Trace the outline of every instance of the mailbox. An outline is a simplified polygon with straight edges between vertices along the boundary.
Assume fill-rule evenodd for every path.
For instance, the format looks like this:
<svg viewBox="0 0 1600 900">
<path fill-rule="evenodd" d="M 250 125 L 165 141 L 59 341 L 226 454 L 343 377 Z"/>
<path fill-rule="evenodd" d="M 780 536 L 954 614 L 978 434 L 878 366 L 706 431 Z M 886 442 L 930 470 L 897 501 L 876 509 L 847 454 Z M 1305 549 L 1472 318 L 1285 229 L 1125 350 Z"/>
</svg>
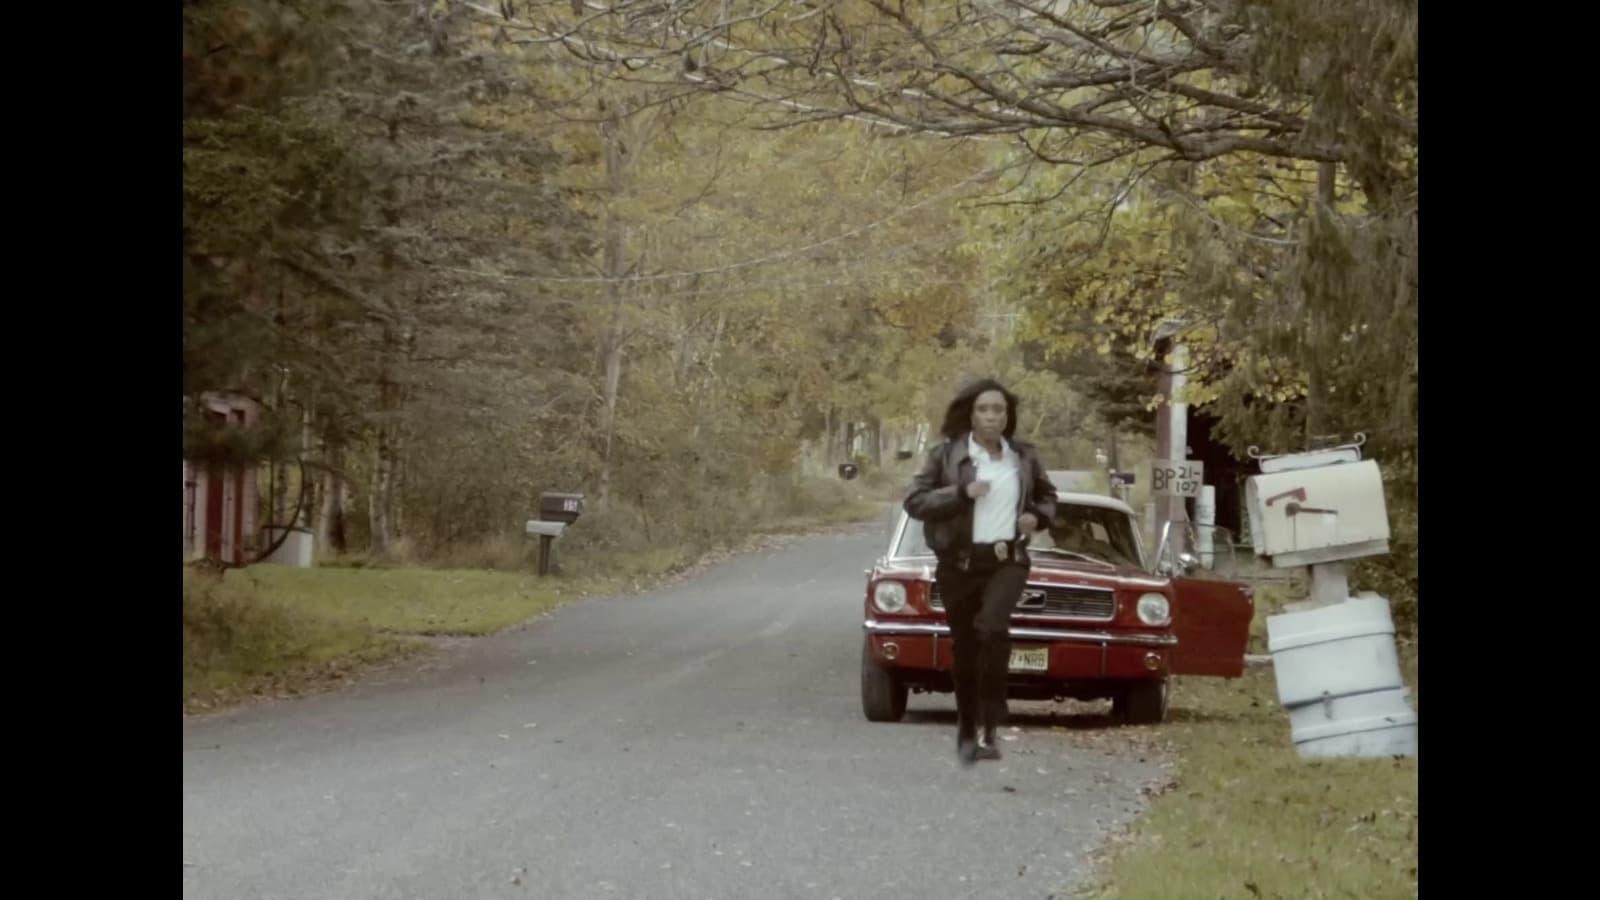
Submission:
<svg viewBox="0 0 1600 900">
<path fill-rule="evenodd" d="M 538 536 L 540 540 L 539 571 L 540 576 L 549 575 L 552 566 L 553 544 L 563 533 L 566 527 L 576 521 L 582 515 L 584 496 L 577 493 L 545 492 L 539 497 L 539 518 L 526 522 L 525 531 L 530 536 Z"/>
<path fill-rule="evenodd" d="M 540 494 L 539 509 L 539 518 L 544 521 L 559 522 L 570 524 L 576 521 L 582 513 L 584 498 L 582 494 L 548 492 Z"/>
<path fill-rule="evenodd" d="M 526 521 L 525 529 L 528 536 L 537 536 L 553 538 L 561 537 L 566 526 L 565 522 L 558 522 L 534 520 Z"/>
<path fill-rule="evenodd" d="M 1246 502 L 1255 554 L 1269 558 L 1278 567 L 1310 565 L 1388 553 L 1389 529 L 1380 471 L 1376 461 L 1368 460 L 1272 472 L 1249 477 L 1246 488 Z"/>
</svg>

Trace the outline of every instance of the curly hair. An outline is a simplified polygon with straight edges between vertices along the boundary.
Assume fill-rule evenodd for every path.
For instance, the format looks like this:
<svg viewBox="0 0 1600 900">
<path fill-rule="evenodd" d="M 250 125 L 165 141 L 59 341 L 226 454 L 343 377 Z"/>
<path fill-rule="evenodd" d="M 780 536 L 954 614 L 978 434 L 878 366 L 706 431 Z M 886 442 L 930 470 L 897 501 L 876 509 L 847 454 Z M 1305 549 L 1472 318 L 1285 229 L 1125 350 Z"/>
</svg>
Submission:
<svg viewBox="0 0 1600 900">
<path fill-rule="evenodd" d="M 1018 419 L 1019 398 L 992 377 L 976 380 L 963 387 L 948 407 L 940 431 L 947 438 L 953 440 L 971 431 L 971 422 L 975 401 L 982 394 L 990 390 L 1002 392 L 1007 404 L 1007 421 L 1002 433 L 1008 439 L 1013 437 Z"/>
</svg>

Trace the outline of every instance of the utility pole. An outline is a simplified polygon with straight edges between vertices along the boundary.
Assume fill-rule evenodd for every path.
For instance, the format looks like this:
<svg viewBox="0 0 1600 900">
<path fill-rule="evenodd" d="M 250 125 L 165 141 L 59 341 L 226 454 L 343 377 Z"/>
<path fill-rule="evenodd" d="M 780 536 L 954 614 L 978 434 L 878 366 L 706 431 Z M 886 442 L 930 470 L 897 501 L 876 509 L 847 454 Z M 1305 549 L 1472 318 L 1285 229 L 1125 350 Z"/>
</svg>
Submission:
<svg viewBox="0 0 1600 900">
<path fill-rule="evenodd" d="M 1170 362 L 1163 361 L 1158 386 L 1163 400 L 1157 412 L 1156 433 L 1156 460 L 1184 461 L 1187 457 L 1187 404 L 1178 400 L 1185 386 L 1188 354 L 1185 346 L 1177 341 L 1177 327 L 1170 327 L 1173 340 L 1169 354 Z M 1180 496 L 1156 495 L 1150 499 L 1155 505 L 1155 526 L 1157 540 L 1169 523 L 1187 523 L 1187 513 L 1184 498 Z M 1187 549 L 1184 542 L 1184 529 L 1174 526 L 1169 533 L 1169 542 L 1177 553 Z"/>
</svg>

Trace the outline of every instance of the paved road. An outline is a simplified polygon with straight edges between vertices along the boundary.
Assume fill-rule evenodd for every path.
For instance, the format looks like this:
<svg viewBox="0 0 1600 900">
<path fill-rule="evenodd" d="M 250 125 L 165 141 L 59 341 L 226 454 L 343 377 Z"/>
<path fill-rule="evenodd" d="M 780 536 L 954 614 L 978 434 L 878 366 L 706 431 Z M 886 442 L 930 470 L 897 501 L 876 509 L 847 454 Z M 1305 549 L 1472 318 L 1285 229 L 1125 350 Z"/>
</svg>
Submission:
<svg viewBox="0 0 1600 900">
<path fill-rule="evenodd" d="M 1013 704 L 1016 734 L 1004 760 L 961 769 L 953 753 L 953 702 L 948 695 L 913 695 L 906 722 L 874 725 L 862 718 L 858 692 L 862 571 L 880 551 L 882 528 L 806 537 L 730 560 L 695 578 L 650 593 L 577 602 L 526 626 L 450 649 L 424 666 L 413 664 L 341 692 L 184 722 L 184 895 L 196 898 L 809 898 L 1044 898 L 1085 878 L 1090 850 L 1141 810 L 1140 788 L 1162 774 L 1104 722 L 1079 717 L 1057 728 L 1048 704 Z"/>
</svg>

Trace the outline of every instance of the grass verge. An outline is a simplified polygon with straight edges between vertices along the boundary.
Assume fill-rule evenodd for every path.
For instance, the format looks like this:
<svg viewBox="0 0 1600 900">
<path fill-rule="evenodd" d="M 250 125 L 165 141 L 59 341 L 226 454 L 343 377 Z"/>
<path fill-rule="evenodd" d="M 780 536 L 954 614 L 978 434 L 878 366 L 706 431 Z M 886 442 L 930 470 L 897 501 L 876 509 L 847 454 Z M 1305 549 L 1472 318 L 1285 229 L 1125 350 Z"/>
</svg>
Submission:
<svg viewBox="0 0 1600 900">
<path fill-rule="evenodd" d="M 1271 668 L 1252 668 L 1239 680 L 1180 678 L 1174 682 L 1169 723 L 1159 727 L 1159 738 L 1179 758 L 1175 784 L 1155 799 L 1150 810 L 1120 842 L 1105 883 L 1088 893 L 1106 900 L 1183 897 L 1298 898 L 1403 898 L 1417 895 L 1417 760 L 1367 759 L 1301 760 L 1292 746 L 1286 714 L 1279 705 Z M 1402 646 L 1407 679 L 1415 690 L 1415 653 Z M 1258 616 L 1273 614 L 1281 600 L 1268 595 Z"/>
<path fill-rule="evenodd" d="M 252 696 L 290 695 L 341 682 L 362 667 L 402 658 L 420 649 L 416 642 L 374 632 L 366 627 L 310 614 L 236 571 L 225 577 L 185 569 L 182 590 L 182 682 L 185 713 L 226 706 Z"/>
</svg>

